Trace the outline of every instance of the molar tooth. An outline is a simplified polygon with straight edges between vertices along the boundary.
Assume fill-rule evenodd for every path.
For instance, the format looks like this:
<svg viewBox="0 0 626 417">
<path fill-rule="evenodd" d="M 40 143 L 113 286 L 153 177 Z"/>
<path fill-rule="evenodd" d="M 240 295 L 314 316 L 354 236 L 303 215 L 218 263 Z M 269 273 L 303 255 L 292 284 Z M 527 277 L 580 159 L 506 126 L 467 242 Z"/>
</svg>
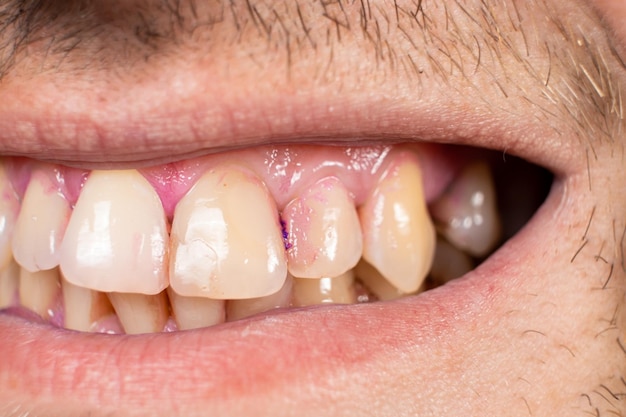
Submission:
<svg viewBox="0 0 626 417">
<path fill-rule="evenodd" d="M 419 289 L 431 266 L 435 247 L 435 231 L 427 210 L 423 194 L 423 188 L 420 169 L 414 157 L 408 153 L 400 156 L 384 172 L 376 188 L 359 210 L 364 239 L 363 258 L 377 269 L 392 284 L 402 292 L 412 293 Z"/>
<path fill-rule="evenodd" d="M 351 270 L 339 276 L 335 277 L 326 277 L 319 279 L 304 279 L 294 278 L 293 291 L 293 300 L 292 304 L 297 307 L 329 303 L 338 304 L 354 304 L 357 300 L 354 285 L 354 272 Z"/>
<path fill-rule="evenodd" d="M 500 219 L 496 204 L 495 188 L 489 167 L 483 163 L 476 163 L 468 166 L 464 169 L 450 187 L 431 207 L 433 215 L 438 225 L 439 230 L 452 244 L 474 256 L 485 256 L 497 243 L 500 236 Z"/>
<path fill-rule="evenodd" d="M 336 177 L 328 177 L 319 181 L 302 196 L 290 202 L 283 211 L 283 215 L 290 246 L 287 251 L 289 272 L 296 278 L 318 278 L 341 275 L 355 266 L 361 256 L 363 244 L 361 230 L 358 215 L 348 191 Z"/>
<path fill-rule="evenodd" d="M 33 272 L 20 268 L 19 286 L 20 302 L 23 306 L 36 313 L 44 319 L 51 319 L 54 306 L 60 291 L 60 284 L 58 268 Z"/>
<path fill-rule="evenodd" d="M 20 270 L 19 266 L 12 258 L 6 266 L 5 265 L 0 273 L 0 309 L 15 305 L 16 295 L 18 294 Z"/>
<path fill-rule="evenodd" d="M 206 172 L 176 206 L 171 235 L 172 244 L 170 270 L 171 287 L 180 295 L 204 297 L 218 299 L 240 299 L 261 297 L 276 293 L 282 286 L 287 274 L 284 244 L 275 204 L 261 180 L 236 168 L 222 167 Z"/>
<path fill-rule="evenodd" d="M 65 312 L 65 322 L 64 327 L 68 329 L 86 332 L 94 331 L 97 323 L 105 317 L 109 316 L 115 312 L 105 293 L 100 292 L 89 289 L 76 286 L 61 277 L 61 283 Z"/>
<path fill-rule="evenodd" d="M 178 295 L 170 286 L 167 291 L 175 320 L 179 330 L 186 330 L 207 327 L 225 322 L 225 301 L 206 298 L 204 297 L 190 297 Z"/>
<path fill-rule="evenodd" d="M 24 196 L 13 234 L 12 246 L 14 258 L 25 269 L 32 272 L 55 268 L 59 263 L 60 253 L 59 249 L 71 211 L 69 203 L 57 189 L 46 173 L 40 170 L 34 170 Z"/>
<path fill-rule="evenodd" d="M 227 304 L 227 321 L 233 321 L 237 320 L 277 308 L 290 307 L 292 296 L 293 277 L 289 273 L 283 286 L 278 292 L 265 297 L 240 300 L 230 300 Z"/>
<path fill-rule="evenodd" d="M 0 165 L 0 268 L 4 267 L 10 263 L 13 258 L 11 244 L 13 236 L 13 232 L 20 208 L 20 205 L 16 194 L 9 180 L 8 180 L 4 166 Z"/>
<path fill-rule="evenodd" d="M 164 211 L 158 195 L 143 176 L 134 170 L 121 171 L 92 171 L 84 186 L 69 222 L 61 249 L 61 269 L 68 282 L 78 286 L 104 292 L 158 294 L 168 286 L 167 265 L 168 234 Z"/>
<path fill-rule="evenodd" d="M 465 274 L 473 269 L 474 263 L 470 256 L 451 244 L 443 238 L 438 236 L 434 261 L 430 272 L 430 276 L 436 284 L 444 284 Z"/>
<path fill-rule="evenodd" d="M 163 330 L 169 317 L 169 313 L 166 293 L 164 291 L 155 295 L 124 293 L 109 293 L 108 297 L 116 312 L 119 320 L 127 334 L 157 333 Z"/>
</svg>

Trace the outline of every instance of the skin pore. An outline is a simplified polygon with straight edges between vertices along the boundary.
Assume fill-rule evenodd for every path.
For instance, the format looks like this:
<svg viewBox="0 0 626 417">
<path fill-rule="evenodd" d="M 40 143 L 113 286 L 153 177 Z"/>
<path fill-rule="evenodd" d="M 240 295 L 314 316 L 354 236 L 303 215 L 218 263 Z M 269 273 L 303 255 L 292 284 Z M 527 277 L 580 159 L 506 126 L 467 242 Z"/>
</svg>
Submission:
<svg viewBox="0 0 626 417">
<path fill-rule="evenodd" d="M 88 348 L 72 361 L 63 351 L 78 343 L 94 347 L 98 339 L 31 330 L 24 321 L 0 314 L 0 355 L 12 352 L 12 362 L 0 360 L 0 415 L 226 415 L 493 415 L 526 416 L 581 415 L 626 416 L 626 185 L 623 93 L 626 77 L 625 1 L 490 0 L 218 1 L 0 1 L 0 155 L 20 155 L 84 168 L 141 167 L 259 144 L 310 142 L 336 144 L 418 141 L 467 144 L 522 157 L 555 173 L 551 195 L 528 225 L 477 269 L 448 287 L 458 288 L 456 299 L 436 290 L 427 301 L 402 300 L 389 304 L 328 308 L 324 323 L 328 340 L 315 340 L 308 331 L 320 323 L 301 315 L 305 328 L 291 329 L 279 315 L 274 322 L 253 322 L 245 337 L 236 325 L 216 336 L 205 330 L 188 336 L 154 335 L 120 341 L 107 356 L 89 356 Z M 227 359 L 234 370 L 248 366 L 248 378 L 218 379 L 208 358 L 214 351 L 227 358 L 230 353 L 210 344 L 222 336 L 245 350 Z M 360 337 L 326 355 L 345 322 L 362 327 Z M 493 281 L 489 291 L 472 290 L 473 281 Z M 264 358 L 251 358 L 256 346 L 263 346 Z M 384 317 L 367 314 L 378 308 L 389 309 Z M 439 312 L 454 319 L 439 324 Z"/>
</svg>

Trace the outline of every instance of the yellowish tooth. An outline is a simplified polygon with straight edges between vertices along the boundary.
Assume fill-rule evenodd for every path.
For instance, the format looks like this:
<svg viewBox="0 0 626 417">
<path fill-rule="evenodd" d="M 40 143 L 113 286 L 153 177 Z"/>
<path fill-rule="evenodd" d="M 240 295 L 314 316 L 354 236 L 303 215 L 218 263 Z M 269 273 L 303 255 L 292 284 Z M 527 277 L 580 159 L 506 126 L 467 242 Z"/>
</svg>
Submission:
<svg viewBox="0 0 626 417">
<path fill-rule="evenodd" d="M 343 184 L 336 177 L 328 177 L 319 181 L 302 195 L 289 203 L 283 212 L 290 247 L 287 252 L 289 272 L 296 278 L 318 278 L 341 275 L 355 266 L 361 256 L 363 244 L 361 230 L 358 215 L 352 199 Z"/>
<path fill-rule="evenodd" d="M 354 274 L 352 270 L 337 277 L 327 277 L 319 279 L 302 279 L 294 278 L 293 291 L 293 299 L 292 304 L 295 306 L 306 306 L 330 303 L 337 304 L 354 304 L 357 300 L 354 285 Z"/>
<path fill-rule="evenodd" d="M 288 275 L 283 286 L 277 293 L 264 297 L 240 300 L 232 300 L 227 302 L 227 321 L 233 321 L 278 308 L 283 308 L 291 306 L 292 294 L 293 276 Z"/>
<path fill-rule="evenodd" d="M 34 272 L 33 273 L 21 267 L 20 271 L 19 286 L 20 302 L 22 306 L 36 313 L 44 319 L 51 319 L 53 316 L 53 310 L 56 300 L 60 293 L 60 285 L 59 272 L 57 268 L 53 269 Z"/>
<path fill-rule="evenodd" d="M 68 329 L 86 332 L 93 331 L 96 324 L 101 319 L 114 313 L 114 310 L 105 293 L 94 291 L 89 289 L 76 286 L 61 277 L 61 283 L 65 312 L 65 322 L 64 326 Z"/>
<path fill-rule="evenodd" d="M 394 300 L 408 295 L 410 295 L 401 291 L 390 283 L 378 270 L 364 260 L 361 260 L 354 269 L 355 275 L 371 293 L 375 295 L 379 300 L 383 301 Z"/>
<path fill-rule="evenodd" d="M 180 295 L 205 297 L 216 299 L 241 299 L 262 297 L 275 293 L 283 286 L 287 273 L 286 259 L 280 225 L 275 204 L 262 181 L 255 176 L 232 167 L 219 167 L 204 174 L 188 193 L 176 206 L 171 235 L 172 243 L 170 269 L 170 280 L 173 290 Z"/>
<path fill-rule="evenodd" d="M 206 298 L 204 297 L 189 297 L 178 295 L 169 287 L 167 292 L 173 312 L 173 315 L 179 330 L 186 330 L 207 327 L 225 322 L 225 301 Z"/>
<path fill-rule="evenodd" d="M 167 297 L 165 291 L 155 295 L 120 293 L 109 293 L 108 297 L 116 312 L 119 320 L 127 334 L 133 334 L 154 333 L 161 332 L 164 328 L 169 316 Z"/>
<path fill-rule="evenodd" d="M 426 206 L 420 170 L 415 157 L 409 154 L 401 154 L 384 172 L 376 188 L 359 210 L 364 240 L 363 258 L 372 265 L 392 284 L 402 292 L 411 294 L 420 288 L 432 264 L 435 246 L 435 231 Z"/>
<path fill-rule="evenodd" d="M 103 292 L 114 292 L 144 294 L 158 294 L 168 286 L 167 266 L 169 241 L 165 215 L 160 199 L 146 179 L 136 170 L 120 171 L 92 171 L 81 193 L 69 222 L 62 245 L 60 266 L 67 281 L 77 286 Z"/>
<path fill-rule="evenodd" d="M 437 242 L 435 257 L 432 268 L 430 272 L 431 277 L 435 283 L 441 285 L 459 277 L 470 271 L 474 268 L 474 261 L 466 254 L 445 240 L 444 238 L 438 237 Z"/>
<path fill-rule="evenodd" d="M 15 261 L 11 259 L 8 265 L 4 266 L 0 274 L 0 309 L 14 305 L 16 295 L 18 294 L 19 284 L 20 267 Z"/>
<path fill-rule="evenodd" d="M 489 167 L 484 163 L 479 162 L 468 166 L 464 169 L 450 187 L 431 207 L 433 215 L 438 225 L 439 231 L 453 244 L 460 249 L 474 256 L 483 256 L 489 253 L 499 241 L 501 230 L 501 224 L 497 206 L 494 183 Z"/>
<path fill-rule="evenodd" d="M 18 198 L 7 176 L 4 166 L 0 165 L 0 269 L 8 265 L 13 259 L 11 244 L 13 237 L 13 232 L 20 208 Z"/>
<path fill-rule="evenodd" d="M 15 260 L 25 269 L 32 272 L 55 268 L 59 263 L 60 254 L 59 250 L 71 211 L 69 203 L 57 189 L 46 173 L 40 170 L 34 170 L 24 196 L 13 234 L 12 247 Z"/>
</svg>

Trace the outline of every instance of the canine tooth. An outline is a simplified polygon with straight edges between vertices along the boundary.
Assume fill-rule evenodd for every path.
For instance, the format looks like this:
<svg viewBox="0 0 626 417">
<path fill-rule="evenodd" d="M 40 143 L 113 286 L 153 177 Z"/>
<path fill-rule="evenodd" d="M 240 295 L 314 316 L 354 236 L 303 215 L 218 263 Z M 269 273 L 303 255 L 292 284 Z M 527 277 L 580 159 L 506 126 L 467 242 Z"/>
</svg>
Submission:
<svg viewBox="0 0 626 417">
<path fill-rule="evenodd" d="M 10 182 L 7 177 L 4 167 L 0 164 L 0 268 L 6 267 L 12 259 L 12 251 L 11 244 L 13 236 L 13 232 L 20 208 L 20 205 L 16 194 Z"/>
<path fill-rule="evenodd" d="M 407 294 L 401 291 L 394 286 L 384 277 L 380 273 L 377 269 L 362 259 L 354 269 L 355 275 L 371 293 L 373 293 L 379 300 L 384 301 L 392 300 L 406 296 Z"/>
<path fill-rule="evenodd" d="M 386 169 L 374 191 L 359 210 L 364 240 L 363 258 L 381 272 L 388 281 L 404 293 L 412 293 L 419 289 L 431 265 L 435 247 L 435 232 L 425 204 L 420 168 L 412 155 L 405 154 Z"/>
<path fill-rule="evenodd" d="M 62 278 L 61 283 L 65 312 L 65 328 L 85 332 L 94 331 L 100 320 L 114 313 L 114 310 L 105 293 L 100 292 L 89 289 L 76 286 Z"/>
<path fill-rule="evenodd" d="M 444 239 L 438 236 L 434 262 L 430 272 L 431 279 L 438 284 L 442 284 L 459 277 L 472 270 L 474 266 L 473 260 L 465 253 Z"/>
<path fill-rule="evenodd" d="M 500 236 L 500 220 L 497 208 L 494 183 L 488 166 L 483 163 L 476 163 L 466 167 L 452 184 L 450 188 L 431 206 L 433 216 L 438 224 L 439 231 L 452 243 L 459 248 L 475 256 L 485 256 L 497 243 Z"/>
<path fill-rule="evenodd" d="M 43 171 L 36 170 L 32 174 L 24 196 L 13 234 L 12 246 L 14 258 L 25 269 L 32 272 L 51 269 L 59 265 L 59 249 L 71 211 L 69 203 L 57 189 L 53 183 Z"/>
<path fill-rule="evenodd" d="M 170 269 L 171 286 L 179 295 L 204 297 L 216 299 L 240 299 L 262 297 L 275 293 L 282 287 L 287 273 L 286 259 L 280 225 L 275 204 L 265 186 L 256 176 L 245 173 L 236 168 L 221 167 L 205 173 L 176 206 L 171 235 L 172 243 Z"/>
<path fill-rule="evenodd" d="M 127 334 L 136 334 L 161 332 L 164 328 L 169 316 L 167 297 L 165 292 L 154 295 L 127 293 L 109 293 L 108 297 L 117 315 L 119 320 Z"/>
<path fill-rule="evenodd" d="M 0 273 L 0 309 L 14 305 L 16 300 L 16 295 L 18 294 L 19 284 L 20 267 L 12 258 L 9 263 L 4 267 Z"/>
<path fill-rule="evenodd" d="M 23 306 L 36 313 L 43 318 L 48 319 L 52 318 L 52 310 L 60 292 L 59 272 L 57 268 L 54 269 L 31 272 L 23 268 L 20 269 L 19 286 L 20 302 Z"/>
<path fill-rule="evenodd" d="M 341 275 L 355 266 L 361 256 L 363 244 L 359 218 L 352 199 L 343 184 L 336 177 L 328 177 L 319 181 L 302 195 L 289 203 L 283 213 L 290 246 L 287 251 L 289 272 L 296 278 L 318 278 Z"/>
<path fill-rule="evenodd" d="M 294 278 L 293 291 L 293 306 L 304 306 L 328 303 L 341 304 L 352 304 L 357 302 L 354 284 L 354 272 L 351 270 L 337 277 L 326 277 L 319 279 L 304 279 Z"/>
<path fill-rule="evenodd" d="M 61 268 L 67 281 L 78 286 L 104 292 L 158 294 L 168 286 L 167 265 L 168 234 L 164 210 L 157 194 L 144 177 L 135 170 L 121 171 L 92 171 L 84 186 L 69 222 L 61 249 Z"/>
<path fill-rule="evenodd" d="M 189 297 L 179 295 L 169 287 L 168 294 L 173 313 L 178 329 L 185 330 L 206 327 L 221 323 L 225 321 L 225 300 L 216 300 L 203 297 Z"/>
<path fill-rule="evenodd" d="M 237 320 L 277 308 L 289 307 L 291 303 L 292 293 L 293 277 L 288 274 L 283 286 L 277 293 L 264 297 L 241 300 L 230 300 L 227 304 L 227 321 L 233 321 Z"/>
</svg>

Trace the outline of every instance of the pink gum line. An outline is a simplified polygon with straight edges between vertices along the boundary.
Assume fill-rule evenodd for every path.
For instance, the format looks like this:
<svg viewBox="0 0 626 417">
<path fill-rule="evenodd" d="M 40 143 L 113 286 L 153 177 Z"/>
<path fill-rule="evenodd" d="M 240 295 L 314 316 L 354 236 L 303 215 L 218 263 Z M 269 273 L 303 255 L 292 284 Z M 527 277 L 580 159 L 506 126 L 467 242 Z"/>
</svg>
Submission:
<svg viewBox="0 0 626 417">
<path fill-rule="evenodd" d="M 416 156 L 421 168 L 426 200 L 430 202 L 443 191 L 463 163 L 461 153 L 446 151 L 442 145 L 422 144 L 403 144 L 374 146 L 270 145 L 219 153 L 147 168 L 138 169 L 152 185 L 162 201 L 167 216 L 171 220 L 177 202 L 185 195 L 202 174 L 216 165 L 225 164 L 240 166 L 255 173 L 265 183 L 276 202 L 278 209 L 282 210 L 286 204 L 321 178 L 332 176 L 337 177 L 351 193 L 356 205 L 360 205 L 375 186 L 380 176 L 392 160 L 412 155 Z M 53 192 L 61 192 L 73 206 L 90 171 L 41 162 L 24 158 L 8 158 L 3 161 L 10 180 L 21 200 L 33 170 L 40 169 L 47 173 L 57 187 Z"/>
</svg>

